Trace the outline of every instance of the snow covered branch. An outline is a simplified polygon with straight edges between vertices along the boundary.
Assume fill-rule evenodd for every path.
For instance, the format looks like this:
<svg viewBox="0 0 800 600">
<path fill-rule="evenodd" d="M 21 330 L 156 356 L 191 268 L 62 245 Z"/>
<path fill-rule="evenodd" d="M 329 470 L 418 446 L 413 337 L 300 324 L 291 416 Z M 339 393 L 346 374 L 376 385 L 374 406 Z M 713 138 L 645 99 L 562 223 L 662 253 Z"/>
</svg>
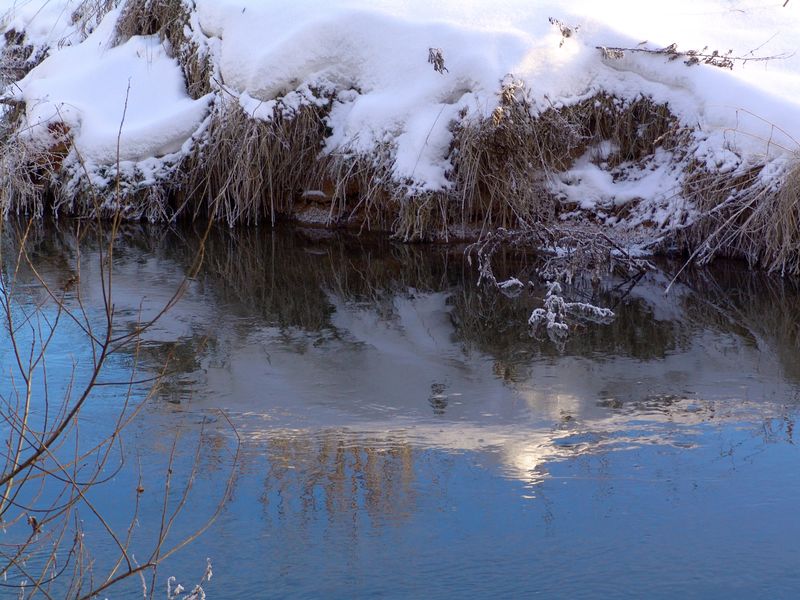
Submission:
<svg viewBox="0 0 800 600">
<path fill-rule="evenodd" d="M 749 62 L 760 62 L 789 59 L 795 53 L 787 52 L 769 56 L 762 56 L 748 55 L 740 56 L 734 55 L 732 48 L 723 53 L 718 50 L 710 50 L 707 45 L 700 50 L 679 50 L 676 42 L 667 46 L 659 48 L 635 47 L 595 46 L 605 59 L 618 60 L 624 58 L 626 53 L 637 53 L 659 55 L 664 56 L 671 61 L 682 59 L 685 65 L 690 66 L 705 64 L 721 68 L 732 69 L 737 61 L 743 65 Z"/>
</svg>

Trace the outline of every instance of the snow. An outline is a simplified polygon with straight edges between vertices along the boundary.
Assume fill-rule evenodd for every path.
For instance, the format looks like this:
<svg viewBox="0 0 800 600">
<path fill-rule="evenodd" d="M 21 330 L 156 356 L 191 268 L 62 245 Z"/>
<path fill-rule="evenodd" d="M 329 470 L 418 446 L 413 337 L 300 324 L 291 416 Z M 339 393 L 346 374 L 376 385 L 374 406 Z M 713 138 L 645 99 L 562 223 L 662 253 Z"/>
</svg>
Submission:
<svg viewBox="0 0 800 600">
<path fill-rule="evenodd" d="M 593 213 L 608 225 L 616 225 L 624 221 L 615 214 L 618 209 L 633 202 L 647 201 L 647 210 L 637 212 L 635 221 L 626 223 L 632 226 L 647 220 L 659 227 L 679 224 L 685 212 L 680 205 L 680 189 L 677 183 L 681 175 L 677 170 L 673 154 L 658 148 L 651 159 L 643 166 L 627 164 L 611 170 L 602 159 L 603 154 L 591 149 L 576 160 L 572 168 L 557 177 L 551 187 L 561 200 L 576 205 L 574 213 L 566 212 L 561 215 L 562 220 L 585 213 Z"/>
<path fill-rule="evenodd" d="M 40 0 L 0 0 L 0 21 L 3 31 L 25 32 L 28 40 L 38 45 L 80 42 L 71 18 L 76 2 L 51 1 L 47 2 Z"/>
<path fill-rule="evenodd" d="M 119 137 L 119 160 L 124 161 L 142 160 L 176 152 L 198 127 L 208 110 L 209 97 L 195 101 L 188 97 L 181 71 L 157 36 L 135 37 L 118 46 L 111 47 L 117 11 L 113 11 L 83 43 L 67 46 L 52 54 L 15 86 L 15 96 L 26 103 L 28 124 L 27 135 L 34 137 L 47 130 L 47 126 L 58 121 L 65 123 L 75 134 L 74 142 L 85 161 L 100 164 L 116 163 Z"/>
<path fill-rule="evenodd" d="M 697 125 L 707 137 L 701 149 L 730 147 L 739 153 L 760 156 L 796 149 L 800 133 L 798 58 L 740 65 L 731 72 L 708 66 L 686 67 L 681 61 L 630 53 L 620 61 L 602 59 L 596 45 L 635 47 L 646 38 L 656 48 L 677 41 L 680 48 L 735 48 L 742 57 L 760 45 L 757 56 L 788 54 L 797 50 L 796 26 L 800 24 L 795 7 L 775 5 L 770 10 L 753 2 L 673 2 L 660 6 L 630 2 L 603 3 L 589 2 L 549 3 L 514 0 L 492 3 L 491 10 L 482 2 L 391 2 L 359 1 L 275 3 L 252 0 L 198 0 L 198 18 L 204 33 L 221 39 L 220 71 L 227 86 L 265 102 L 304 83 L 328 84 L 339 90 L 357 89 L 359 93 L 337 104 L 330 119 L 333 132 L 328 151 L 344 148 L 367 153 L 390 140 L 395 149 L 394 173 L 398 179 L 410 178 L 426 188 L 446 187 L 446 152 L 452 137 L 447 125 L 465 108 L 475 117 L 488 117 L 496 105 L 500 81 L 509 73 L 526 82 L 540 108 L 604 90 L 629 98 L 643 92 L 669 104 L 685 124 Z M 447 72 L 439 75 L 426 62 L 428 47 L 442 48 Z M 550 15 L 581 29 L 562 44 L 561 33 L 547 21 Z"/>
<path fill-rule="evenodd" d="M 800 4 L 748 0 L 680 0 L 663 3 L 502 0 L 496 2 L 407 0 L 299 0 L 291 3 L 266 0 L 195 0 L 192 35 L 213 51 L 225 97 L 235 97 L 254 118 L 270 119 L 276 98 L 288 106 L 308 100 L 308 90 L 324 90 L 335 95 L 324 153 L 342 152 L 390 156 L 393 177 L 411 192 L 447 188 L 453 122 L 459 119 L 486 119 L 497 105 L 501 82 L 508 75 L 525 82 L 535 110 L 567 104 L 603 91 L 628 100 L 643 94 L 667 104 L 683 125 L 695 131 L 694 157 L 721 171 L 772 162 L 777 173 L 800 152 L 800 37 Z M 3 29 L 25 30 L 31 43 L 49 47 L 50 57 L 14 87 L 16 97 L 26 102 L 31 138 L 47 138 L 43 127 L 57 117 L 72 128 L 78 150 L 97 163 L 113 163 L 126 97 L 127 103 L 120 147 L 122 160 L 140 161 L 180 151 L 204 121 L 211 98 L 189 99 L 179 67 L 165 44 L 154 37 L 137 37 L 112 48 L 115 9 L 87 38 L 72 21 L 76 0 L 0 0 Z M 627 165 L 625 176 L 611 176 L 594 149 L 553 182 L 553 190 L 585 210 L 607 209 L 637 199 L 652 201 L 649 211 L 657 225 L 668 226 L 684 204 L 676 197 L 681 175 L 672 157 L 657 152 L 648 165 Z M 706 65 L 689 66 L 665 56 L 627 51 L 622 59 L 604 58 L 598 47 L 659 48 L 674 42 L 680 50 L 733 51 L 733 56 L 753 59 L 729 70 Z M 439 74 L 427 61 L 429 48 L 441 48 L 447 70 Z M 549 16 L 576 30 L 566 39 Z"/>
</svg>

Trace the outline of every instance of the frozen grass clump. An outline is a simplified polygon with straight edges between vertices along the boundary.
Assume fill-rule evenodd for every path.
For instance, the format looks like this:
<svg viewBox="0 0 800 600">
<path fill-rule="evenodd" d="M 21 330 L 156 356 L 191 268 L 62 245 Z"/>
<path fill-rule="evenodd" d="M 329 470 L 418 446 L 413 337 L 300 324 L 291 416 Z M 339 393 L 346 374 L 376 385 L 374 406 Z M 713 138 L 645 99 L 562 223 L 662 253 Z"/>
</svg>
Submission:
<svg viewBox="0 0 800 600">
<path fill-rule="evenodd" d="M 677 234 L 692 259 L 704 265 L 718 256 L 744 258 L 753 266 L 786 276 L 800 277 L 800 163 L 795 160 L 785 164 L 777 175 L 768 172 L 765 165 L 754 166 L 737 174 L 721 174 L 699 170 L 686 179 L 687 196 L 692 199 L 700 216 L 683 231 Z"/>
</svg>

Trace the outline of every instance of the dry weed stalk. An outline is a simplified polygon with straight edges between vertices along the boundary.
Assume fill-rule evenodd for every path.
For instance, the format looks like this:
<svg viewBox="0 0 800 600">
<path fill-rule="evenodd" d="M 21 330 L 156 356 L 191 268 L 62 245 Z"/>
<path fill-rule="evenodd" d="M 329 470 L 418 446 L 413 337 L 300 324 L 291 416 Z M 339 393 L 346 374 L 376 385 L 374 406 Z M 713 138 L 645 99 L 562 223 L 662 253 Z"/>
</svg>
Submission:
<svg viewBox="0 0 800 600">
<path fill-rule="evenodd" d="M 762 62 L 786 59 L 790 57 L 790 53 L 767 56 L 757 56 L 750 52 L 742 56 L 734 55 L 732 48 L 722 53 L 718 50 L 709 50 L 708 45 L 701 49 L 679 50 L 675 42 L 665 47 L 651 48 L 641 46 L 631 47 L 596 46 L 605 59 L 618 60 L 624 58 L 626 53 L 639 53 L 664 56 L 671 62 L 682 58 L 685 65 L 690 67 L 700 64 L 704 64 L 727 69 L 733 69 L 736 63 L 744 65 L 749 62 Z"/>
<path fill-rule="evenodd" d="M 70 19 L 72 24 L 77 26 L 78 32 L 83 39 L 88 36 L 100 22 L 106 14 L 118 5 L 119 0 L 82 0 L 73 10 Z"/>
<path fill-rule="evenodd" d="M 445 65 L 444 54 L 442 48 L 434 48 L 432 47 L 428 49 L 428 63 L 432 65 L 435 71 L 441 74 L 449 71 Z"/>
<path fill-rule="evenodd" d="M 562 38 L 559 44 L 559 47 L 562 47 L 566 40 L 570 38 L 578 32 L 581 26 L 568 26 L 563 22 L 556 18 L 550 17 L 548 20 L 550 24 L 558 28 Z"/>
</svg>

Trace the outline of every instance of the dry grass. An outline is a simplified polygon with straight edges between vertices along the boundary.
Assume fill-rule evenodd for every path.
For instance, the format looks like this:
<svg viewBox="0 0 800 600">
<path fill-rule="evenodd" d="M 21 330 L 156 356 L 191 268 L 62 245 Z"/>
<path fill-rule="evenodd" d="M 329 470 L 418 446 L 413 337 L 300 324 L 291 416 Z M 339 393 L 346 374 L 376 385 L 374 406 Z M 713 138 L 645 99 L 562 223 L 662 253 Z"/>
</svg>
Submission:
<svg viewBox="0 0 800 600">
<path fill-rule="evenodd" d="M 70 16 L 72 24 L 76 26 L 78 31 L 83 38 L 87 37 L 101 21 L 105 15 L 119 4 L 119 0 L 82 0 L 75 8 Z"/>
<path fill-rule="evenodd" d="M 415 193 L 405 182 L 392 178 L 392 148 L 386 148 L 371 157 L 349 155 L 346 151 L 327 158 L 322 168 L 323 176 L 333 183 L 331 222 L 346 216 L 348 221 L 390 230 L 396 237 L 405 241 L 462 239 L 478 232 L 482 235 L 499 228 L 526 229 L 553 222 L 560 207 L 547 190 L 547 182 L 554 172 L 567 170 L 591 145 L 608 140 L 616 150 L 608 160 L 612 165 L 644 159 L 659 147 L 674 149 L 686 140 L 687 133 L 665 105 L 658 105 L 645 96 L 626 102 L 606 94 L 596 95 L 575 104 L 549 108 L 537 114 L 522 83 L 510 80 L 501 89 L 498 106 L 491 118 L 474 120 L 462 115 L 462 121 L 453 124 L 453 140 L 449 157 L 453 165 L 450 189 L 434 192 Z"/>
<path fill-rule="evenodd" d="M 404 241 L 426 241 L 434 239 L 442 239 L 449 241 L 452 227 L 451 208 L 453 204 L 452 199 L 447 192 L 429 192 L 413 195 L 403 195 L 402 189 L 394 194 L 394 207 L 396 216 L 392 225 L 392 230 L 395 237 Z"/>
<path fill-rule="evenodd" d="M 686 141 L 687 132 L 664 104 L 658 104 L 648 97 L 640 96 L 632 100 L 623 100 L 602 92 L 573 104 L 549 108 L 537 113 L 523 85 L 518 82 L 506 82 L 500 93 L 500 102 L 491 119 L 457 123 L 452 155 L 455 185 L 461 221 L 480 224 L 482 233 L 499 228 L 528 228 L 553 221 L 559 208 L 547 190 L 547 180 L 554 173 L 569 169 L 576 159 L 601 141 L 610 142 L 615 151 L 606 159 L 610 167 L 629 161 L 639 161 L 653 154 L 657 148 L 674 149 Z"/>
<path fill-rule="evenodd" d="M 326 118 L 331 105 L 322 92 L 312 91 L 296 110 L 278 99 L 268 120 L 254 119 L 229 98 L 217 103 L 209 131 L 196 155 L 183 168 L 186 178 L 177 212 L 213 216 L 231 224 L 257 222 L 291 216 L 308 205 L 306 195 L 310 190 L 316 198 L 316 206 L 326 213 L 326 223 L 389 231 L 400 240 L 415 241 L 468 237 L 476 227 L 485 232 L 501 227 L 518 228 L 532 227 L 553 221 L 558 207 L 543 185 L 550 172 L 567 169 L 591 144 L 610 139 L 618 150 L 613 159 L 619 162 L 643 158 L 658 145 L 675 144 L 680 130 L 667 108 L 642 97 L 626 104 L 604 94 L 574 105 L 548 110 L 536 117 L 525 95 L 507 86 L 501 95 L 502 117 L 456 124 L 451 152 L 453 186 L 448 190 L 417 193 L 409 183 L 393 178 L 393 148 L 388 145 L 368 156 L 341 149 L 326 155 L 322 150 L 328 132 Z"/>
<path fill-rule="evenodd" d="M 552 131 L 548 126 L 546 116 L 533 117 L 527 99 L 504 99 L 491 118 L 472 122 L 466 121 L 456 126 L 452 156 L 458 216 L 463 223 L 479 223 L 482 233 L 500 227 L 513 228 L 529 226 L 537 222 L 552 220 L 555 214 L 555 203 L 544 190 L 549 165 L 556 166 L 566 159 L 562 154 L 580 143 L 575 131 L 567 127 L 562 128 L 557 144 L 546 138 Z"/>
<path fill-rule="evenodd" d="M 800 276 L 800 162 L 796 162 L 777 179 L 762 177 L 763 166 L 756 166 L 739 175 L 711 173 L 701 168 L 686 179 L 685 194 L 702 214 L 686 231 L 680 233 L 681 241 L 697 263 L 706 264 L 718 256 L 745 258 L 750 265 L 783 275 Z"/>
<path fill-rule="evenodd" d="M 328 204 L 328 222 L 332 224 L 343 223 L 357 224 L 360 229 L 384 231 L 396 230 L 395 222 L 399 203 L 403 201 L 403 196 L 392 176 L 392 169 L 394 148 L 388 144 L 384 144 L 371 157 L 344 149 L 318 157 L 320 162 L 317 178 L 313 185 L 322 191 Z"/>
<path fill-rule="evenodd" d="M 267 121 L 253 118 L 234 101 L 220 103 L 216 106 L 206 138 L 184 167 L 187 180 L 184 186 L 184 198 L 185 210 L 193 213 L 195 217 L 203 215 L 221 220 L 231 225 L 242 223 L 254 224 L 266 219 L 273 223 L 279 216 L 291 214 L 295 201 L 318 177 L 318 156 L 322 148 L 326 129 L 324 118 L 328 108 L 311 101 L 292 111 L 287 111 L 280 101 L 275 105 L 271 120 Z"/>
<path fill-rule="evenodd" d="M 327 214 L 328 224 L 348 224 L 367 229 L 388 230 L 404 241 L 463 238 L 501 228 L 526 229 L 553 222 L 559 205 L 545 189 L 550 174 L 566 169 L 593 144 L 609 140 L 617 150 L 608 160 L 616 163 L 644 158 L 659 145 L 676 144 L 679 128 L 667 109 L 644 97 L 625 103 L 605 94 L 536 114 L 523 87 L 513 82 L 502 89 L 498 108 L 490 119 L 461 121 L 453 126 L 451 188 L 435 192 L 416 192 L 411 183 L 393 178 L 393 148 L 388 145 L 369 156 L 341 149 L 327 155 L 322 152 L 328 131 L 326 119 L 332 101 L 321 92 L 309 91 L 299 104 L 275 100 L 269 120 L 255 119 L 221 88 L 206 131 L 189 157 L 170 167 L 167 181 L 142 187 L 130 174 L 122 176 L 114 198 L 88 202 L 89 190 L 77 166 L 67 179 L 74 182 L 57 193 L 55 209 L 77 214 L 124 210 L 127 217 L 166 221 L 180 214 L 219 218 L 231 225 L 291 216 L 304 205 L 306 192 L 316 191 L 318 204 Z M 125 10 L 119 22 L 120 39 L 135 32 L 176 36 L 170 27 L 158 25 L 166 18 L 187 19 L 178 0 L 158 0 L 152 13 L 145 10 L 152 2 L 135 0 Z M 108 181 L 117 179 L 114 166 L 106 168 Z"/>
<path fill-rule="evenodd" d="M 30 145 L 22 142 L 19 130 L 25 114 L 25 105 L 10 98 L 4 98 L 0 107 L 0 211 L 4 219 L 11 214 L 29 213 L 40 217 L 43 213 L 43 199 L 46 189 L 42 175 L 46 172 L 52 172 L 56 166 L 41 159 Z M 10 30 L 4 33 L 5 43 L 0 54 L 0 89 L 6 89 L 10 85 L 22 78 L 48 55 L 46 49 L 36 48 L 27 42 L 24 33 Z"/>
<path fill-rule="evenodd" d="M 13 214 L 30 214 L 38 218 L 44 214 L 44 198 L 45 188 L 40 181 L 32 162 L 28 160 L 23 148 L 23 152 L 11 152 L 7 150 L 11 145 L 16 143 L 15 136 L 4 137 L 2 144 L 3 150 L 0 154 L 0 215 L 4 219 Z"/>
<path fill-rule="evenodd" d="M 122 177 L 116 186 L 114 182 L 116 170 L 110 167 L 106 172 L 106 179 L 113 183 L 101 190 L 81 172 L 66 185 L 58 185 L 54 187 L 51 207 L 52 213 L 84 217 L 99 217 L 106 219 L 118 214 L 127 221 L 145 220 L 152 223 L 159 222 L 168 222 L 175 217 L 170 201 L 172 194 L 170 188 L 172 181 L 158 182 L 154 184 L 142 184 L 135 175 L 129 179 Z M 81 170 L 81 166 L 77 164 L 74 169 Z"/>
<path fill-rule="evenodd" d="M 25 34 L 10 29 L 4 33 L 5 42 L 0 55 L 0 83 L 3 88 L 23 77 L 47 55 L 43 49 L 36 49 L 33 45 L 26 43 Z"/>
<path fill-rule="evenodd" d="M 57 178 L 62 166 L 68 143 L 68 130 L 55 124 L 48 128 L 48 146 L 45 148 L 25 138 L 24 133 L 25 113 L 22 104 L 14 103 L 0 116 L 0 215 L 5 218 L 12 214 L 27 214 L 39 218 L 44 215 L 47 202 L 51 199 L 57 186 Z"/>
</svg>

